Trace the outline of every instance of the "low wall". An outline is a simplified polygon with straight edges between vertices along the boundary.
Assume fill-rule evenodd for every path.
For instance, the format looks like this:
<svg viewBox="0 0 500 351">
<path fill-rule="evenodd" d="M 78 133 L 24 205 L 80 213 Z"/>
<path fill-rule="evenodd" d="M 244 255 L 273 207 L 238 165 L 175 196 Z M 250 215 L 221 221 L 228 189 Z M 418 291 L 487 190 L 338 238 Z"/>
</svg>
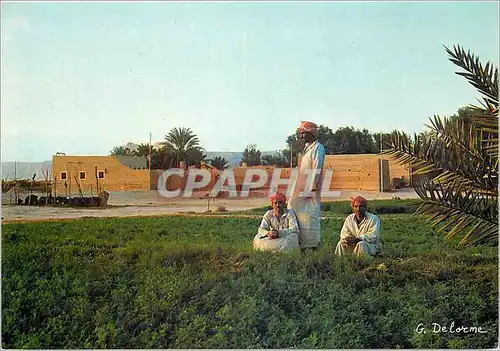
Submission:
<svg viewBox="0 0 500 351">
<path fill-rule="evenodd" d="M 388 161 L 389 167 L 389 175 L 391 180 L 394 178 L 403 178 L 405 182 L 409 182 L 411 177 L 410 176 L 411 170 L 408 164 L 402 165 L 400 164 L 392 158 L 384 155 L 385 156 L 381 156 L 381 158 Z"/>
<path fill-rule="evenodd" d="M 329 170 L 333 171 L 333 175 L 329 186 L 329 190 L 350 190 L 381 191 L 381 180 L 383 180 L 383 187 L 384 191 L 390 190 L 392 178 L 404 176 L 408 180 L 408 170 L 394 162 L 386 159 L 382 159 L 379 155 L 374 154 L 372 155 L 326 155 L 322 174 L 324 175 Z M 254 167 L 238 167 L 233 169 L 237 190 L 240 190 L 246 174 L 247 170 L 256 169 L 262 169 L 268 174 L 268 180 L 264 185 L 256 190 L 265 190 L 269 189 L 273 173 L 276 167 L 270 166 L 258 166 Z M 166 190 L 183 190 L 187 180 L 187 170 L 183 176 L 173 175 L 167 179 Z M 221 172 L 217 170 L 211 170 L 211 179 L 209 184 L 200 190 L 205 191 L 211 190 L 219 178 Z M 151 174 L 151 189 L 158 189 L 158 180 L 163 170 L 154 170 Z M 290 168 L 281 168 L 280 178 L 285 179 L 289 179 L 290 175 Z M 285 189 L 287 185 L 279 187 L 279 191 Z M 395 177 L 392 172 L 397 173 Z"/>
</svg>

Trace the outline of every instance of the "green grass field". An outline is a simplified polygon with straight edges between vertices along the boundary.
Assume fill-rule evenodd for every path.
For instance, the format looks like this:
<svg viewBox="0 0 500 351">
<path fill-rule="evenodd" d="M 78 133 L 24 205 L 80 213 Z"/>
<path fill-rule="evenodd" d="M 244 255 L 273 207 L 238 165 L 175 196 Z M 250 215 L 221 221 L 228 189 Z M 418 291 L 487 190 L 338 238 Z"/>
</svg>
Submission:
<svg viewBox="0 0 500 351">
<path fill-rule="evenodd" d="M 196 218 L 176 217 L 120 219 L 90 219 L 59 222 L 2 225 L 2 347 L 7 348 L 490 348 L 495 347 L 498 337 L 498 246 L 462 248 L 436 234 L 421 217 L 408 214 L 381 214 L 385 254 L 373 260 L 334 257 L 333 253 L 342 223 L 341 214 L 330 210 L 331 218 L 323 219 L 323 246 L 318 252 L 277 254 L 251 251 L 251 243 L 260 219 L 227 217 Z M 433 333 L 432 322 L 449 327 L 453 321 L 455 326 L 480 327 L 487 333 Z M 417 333 L 419 323 L 426 328 L 426 333 Z"/>
</svg>

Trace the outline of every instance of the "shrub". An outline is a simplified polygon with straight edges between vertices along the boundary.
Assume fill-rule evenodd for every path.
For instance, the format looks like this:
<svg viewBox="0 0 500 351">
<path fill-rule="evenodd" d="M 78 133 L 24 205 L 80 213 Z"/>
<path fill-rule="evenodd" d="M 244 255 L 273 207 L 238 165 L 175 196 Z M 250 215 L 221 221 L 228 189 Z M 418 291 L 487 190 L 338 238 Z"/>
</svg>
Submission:
<svg viewBox="0 0 500 351">
<path fill-rule="evenodd" d="M 411 199 L 407 200 L 375 200 L 369 201 L 367 210 L 372 213 L 379 214 L 393 214 L 414 213 L 422 202 L 417 199 Z M 333 213 L 345 215 L 352 213 L 350 201 L 339 201 L 337 202 L 328 202 L 322 203 L 322 211 L 329 213 Z"/>
</svg>

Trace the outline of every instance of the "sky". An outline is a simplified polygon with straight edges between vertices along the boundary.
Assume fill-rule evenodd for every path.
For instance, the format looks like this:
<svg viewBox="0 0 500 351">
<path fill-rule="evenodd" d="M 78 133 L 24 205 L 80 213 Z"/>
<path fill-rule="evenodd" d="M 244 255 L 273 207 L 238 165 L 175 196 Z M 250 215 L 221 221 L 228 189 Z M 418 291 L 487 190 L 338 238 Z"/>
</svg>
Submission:
<svg viewBox="0 0 500 351">
<path fill-rule="evenodd" d="M 1 35 L 1 161 L 37 162 L 50 159 L 57 151 L 70 155 L 107 155 L 114 146 L 148 141 L 151 132 L 153 142 L 159 142 L 173 127 L 187 127 L 197 134 L 206 151 L 242 151 L 251 142 L 264 152 L 286 148 L 286 137 L 293 133 L 303 119 L 330 127 L 334 131 L 343 126 L 367 129 L 373 133 L 400 130 L 410 133 L 422 131 L 432 115 L 452 115 L 459 107 L 476 102 L 480 95 L 465 79 L 455 74 L 458 69 L 449 61 L 444 46 L 459 44 L 477 54 L 483 62 L 492 61 L 498 68 L 499 36 L 499 2 L 459 2 L 65 2 L 2 2 Z"/>
</svg>

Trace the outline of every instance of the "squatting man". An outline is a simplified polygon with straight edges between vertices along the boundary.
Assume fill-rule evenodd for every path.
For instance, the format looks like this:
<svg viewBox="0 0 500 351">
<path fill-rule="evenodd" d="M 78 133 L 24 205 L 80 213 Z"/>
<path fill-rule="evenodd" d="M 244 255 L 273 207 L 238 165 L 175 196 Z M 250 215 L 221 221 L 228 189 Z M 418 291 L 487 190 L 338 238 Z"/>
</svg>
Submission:
<svg viewBox="0 0 500 351">
<path fill-rule="evenodd" d="M 264 215 L 253 242 L 253 247 L 258 250 L 285 251 L 295 249 L 299 247 L 299 241 L 298 237 L 299 229 L 295 212 L 291 209 L 286 209 L 286 196 L 282 193 L 277 193 L 270 198 L 272 209 L 267 211 Z"/>
<path fill-rule="evenodd" d="M 353 198 L 351 204 L 353 213 L 346 218 L 340 233 L 340 239 L 335 251 L 336 255 L 342 256 L 348 253 L 353 253 L 358 256 L 363 255 L 374 256 L 382 252 L 382 245 L 380 237 L 380 219 L 375 215 L 366 211 L 367 205 L 367 200 L 360 196 Z"/>
</svg>

